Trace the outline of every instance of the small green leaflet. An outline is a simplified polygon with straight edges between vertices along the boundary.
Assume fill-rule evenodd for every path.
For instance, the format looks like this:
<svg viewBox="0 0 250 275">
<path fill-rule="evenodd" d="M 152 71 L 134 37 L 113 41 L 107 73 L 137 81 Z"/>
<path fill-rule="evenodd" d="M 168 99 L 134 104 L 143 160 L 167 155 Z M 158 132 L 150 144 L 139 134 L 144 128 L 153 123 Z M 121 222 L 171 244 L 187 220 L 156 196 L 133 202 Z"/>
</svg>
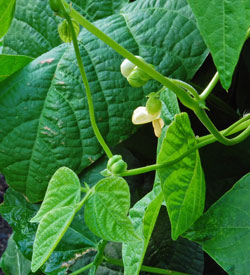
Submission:
<svg viewBox="0 0 250 275">
<path fill-rule="evenodd" d="M 130 195 L 129 188 L 127 182 L 123 178 L 117 177 L 109 177 L 101 180 L 96 184 L 94 193 L 90 197 L 87 201 L 85 205 L 84 214 L 84 218 L 87 225 L 92 232 L 105 240 L 120 242 L 124 242 L 128 240 L 134 241 L 140 239 L 135 232 L 135 230 L 130 220 L 127 215 L 130 207 Z"/>
<path fill-rule="evenodd" d="M 123 243 L 123 247 L 122 250 L 123 254 L 124 270 L 124 274 L 127 275 L 133 274 L 134 275 L 139 274 L 141 267 L 149 242 L 151 235 L 153 231 L 156 220 L 163 200 L 163 195 L 161 191 L 158 195 L 154 194 L 154 191 L 152 191 L 144 197 L 134 205 L 134 206 L 130 211 L 130 217 L 135 227 L 138 234 L 143 236 L 143 241 L 127 242 Z"/>
<path fill-rule="evenodd" d="M 185 157 L 173 165 L 167 166 L 157 169 L 158 175 L 160 179 L 163 192 L 171 224 L 171 234 L 174 241 L 193 224 L 199 217 L 203 213 L 205 196 L 205 181 L 198 150 L 194 150 Z M 169 160 L 173 160 L 179 157 L 186 152 L 196 146 L 196 140 L 189 121 L 188 115 L 186 113 L 176 114 L 174 121 L 170 125 L 166 132 L 161 148 L 157 158 L 157 163 L 160 164 Z"/>
<path fill-rule="evenodd" d="M 0 32 L 0 38 L 4 36 L 8 30 L 12 20 L 14 13 L 16 0 L 7 0 L 9 1 L 4 0 L 0 0 L 0 27 L 1 25 Z"/>
<path fill-rule="evenodd" d="M 54 209 L 66 206 L 75 206 L 80 200 L 80 189 L 81 187 L 79 179 L 75 173 L 70 169 L 66 167 L 60 167 L 55 173 L 52 177 L 49 183 L 44 200 L 36 216 L 31 219 L 31 222 L 39 222 L 42 218 L 45 215 Z"/>
<path fill-rule="evenodd" d="M 31 268 L 33 272 L 37 271 L 45 262 L 49 257 L 69 227 L 74 217 L 77 206 L 80 200 L 80 183 L 76 174 L 71 169 L 64 167 L 62 167 L 56 171 L 49 183 L 45 198 L 38 213 L 31 221 L 34 222 L 39 222 L 33 247 L 33 251 Z"/>
<path fill-rule="evenodd" d="M 249 274 L 250 258 L 250 253 L 249 249 L 250 245 L 250 183 L 250 173 L 248 173 L 235 184 L 233 188 L 229 191 L 209 208 L 207 212 L 200 217 L 196 222 L 184 235 L 185 237 L 202 245 L 204 250 L 226 271 L 231 275 L 242 275 Z"/>
<path fill-rule="evenodd" d="M 196 0 L 188 0 L 189 3 L 197 19 L 199 28 L 204 40 L 211 52 L 214 62 L 219 73 L 221 82 L 224 88 L 227 89 L 230 87 L 233 73 L 239 57 L 241 49 L 246 38 L 247 31 L 250 26 L 250 1 L 248 0 L 237 1 L 233 0 L 202 0 L 204 1 Z"/>
</svg>

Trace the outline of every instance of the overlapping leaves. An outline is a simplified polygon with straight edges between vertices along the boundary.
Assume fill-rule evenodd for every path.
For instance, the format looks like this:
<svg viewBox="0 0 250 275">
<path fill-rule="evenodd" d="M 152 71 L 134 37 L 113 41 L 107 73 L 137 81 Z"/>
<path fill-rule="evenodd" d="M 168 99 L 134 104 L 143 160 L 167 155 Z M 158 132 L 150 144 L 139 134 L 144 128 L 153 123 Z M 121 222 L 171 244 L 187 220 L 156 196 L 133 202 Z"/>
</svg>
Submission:
<svg viewBox="0 0 250 275">
<path fill-rule="evenodd" d="M 88 113 L 87 101 L 84 94 L 84 88 L 80 78 L 72 46 L 64 44 L 41 56 L 32 62 L 21 71 L 1 83 L 0 107 L 2 111 L 0 117 L 0 168 L 6 177 L 8 183 L 16 189 L 26 194 L 29 200 L 34 202 L 42 199 L 49 180 L 55 171 L 62 166 L 69 167 L 78 173 L 98 158 L 102 152 L 91 128 Z M 165 74 L 180 78 L 190 79 L 202 63 L 207 53 L 192 16 L 187 17 L 179 11 L 180 7 L 168 9 L 168 4 L 149 1 L 146 9 L 142 8 L 134 11 L 124 9 L 121 15 L 114 15 L 105 19 L 99 20 L 96 24 L 99 28 L 129 50 L 144 57 L 149 63 L 153 63 L 157 69 Z M 104 137 L 109 144 L 115 144 L 127 138 L 133 132 L 134 128 L 131 123 L 131 115 L 133 111 L 144 99 L 144 95 L 152 91 L 154 85 L 152 81 L 142 89 L 131 88 L 120 73 L 121 57 L 108 47 L 83 29 L 79 37 L 81 53 L 93 95 L 98 125 Z M 49 49 L 43 47 L 44 43 L 30 36 L 40 45 L 31 44 L 37 52 L 32 56 L 36 56 Z M 37 11 L 47 11 L 43 1 L 39 1 Z M 49 26 L 43 26 L 48 31 L 47 36 L 54 39 Z M 183 6 L 190 11 L 186 2 L 182 0 Z M 31 8 L 31 3 L 27 3 L 24 7 Z M 22 35 L 30 33 L 29 27 Z M 49 42 L 52 47 L 58 43 Z M 182 32 L 177 31 L 181 24 Z"/>
</svg>

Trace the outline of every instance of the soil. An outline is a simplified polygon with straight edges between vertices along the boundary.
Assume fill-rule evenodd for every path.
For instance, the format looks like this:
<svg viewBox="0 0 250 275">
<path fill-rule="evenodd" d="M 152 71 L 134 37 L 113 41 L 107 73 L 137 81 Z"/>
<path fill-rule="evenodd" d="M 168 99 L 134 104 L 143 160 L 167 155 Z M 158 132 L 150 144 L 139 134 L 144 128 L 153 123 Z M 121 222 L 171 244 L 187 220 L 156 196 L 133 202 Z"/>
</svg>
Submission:
<svg viewBox="0 0 250 275">
<path fill-rule="evenodd" d="M 12 232 L 12 231 L 10 227 L 6 221 L 0 216 L 0 259 L 7 246 L 8 239 L 10 236 Z M 4 194 L 6 191 L 8 187 L 8 186 L 5 181 L 3 176 L 1 174 L 0 177 L 0 203 L 4 202 L 3 201 Z M 4 274 L 0 268 L 0 275 L 2 275 Z"/>
</svg>

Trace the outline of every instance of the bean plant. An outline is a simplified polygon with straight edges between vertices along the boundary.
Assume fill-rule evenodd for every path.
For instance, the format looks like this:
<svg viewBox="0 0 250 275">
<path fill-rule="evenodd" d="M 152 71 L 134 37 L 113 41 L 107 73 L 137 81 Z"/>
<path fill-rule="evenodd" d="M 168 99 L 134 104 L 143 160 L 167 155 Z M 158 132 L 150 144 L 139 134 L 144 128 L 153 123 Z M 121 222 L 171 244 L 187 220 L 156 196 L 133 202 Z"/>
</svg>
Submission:
<svg viewBox="0 0 250 275">
<path fill-rule="evenodd" d="M 124 274 L 128 275 L 145 274 L 205 274 L 204 267 L 211 265 L 230 274 L 250 274 L 250 207 L 249 141 L 250 129 L 249 64 L 250 8 L 249 1 L 183 0 L 135 0 L 68 1 L 62 0 L 0 0 L 0 33 L 1 39 L 0 71 L 0 170 L 9 186 L 0 209 L 0 214 L 11 225 L 13 232 L 1 261 L 1 267 L 5 274 Z"/>
</svg>

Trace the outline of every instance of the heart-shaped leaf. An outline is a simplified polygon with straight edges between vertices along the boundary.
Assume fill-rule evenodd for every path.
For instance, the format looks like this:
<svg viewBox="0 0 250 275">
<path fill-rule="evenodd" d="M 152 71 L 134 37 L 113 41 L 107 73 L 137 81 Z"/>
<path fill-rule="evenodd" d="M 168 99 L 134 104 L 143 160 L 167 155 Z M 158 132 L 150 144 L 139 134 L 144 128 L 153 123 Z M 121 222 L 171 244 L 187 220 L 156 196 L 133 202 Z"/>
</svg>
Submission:
<svg viewBox="0 0 250 275">
<path fill-rule="evenodd" d="M 60 167 L 55 173 L 52 177 L 50 181 L 42 204 L 36 216 L 31 219 L 31 222 L 39 222 L 42 218 L 45 215 L 49 212 L 54 209 L 59 208 L 66 206 L 70 206 L 74 207 L 80 200 L 80 189 L 81 187 L 79 179 L 75 173 L 70 169 L 66 167 Z"/>
<path fill-rule="evenodd" d="M 130 207 L 130 197 L 129 188 L 127 182 L 123 178 L 117 177 L 109 177 L 99 181 L 95 186 L 95 190 L 93 194 L 87 201 L 85 205 L 84 217 L 87 225 L 93 233 L 106 240 L 120 242 L 140 240 L 140 238 L 136 235 L 135 230 L 130 220 L 127 215 Z"/>
</svg>

